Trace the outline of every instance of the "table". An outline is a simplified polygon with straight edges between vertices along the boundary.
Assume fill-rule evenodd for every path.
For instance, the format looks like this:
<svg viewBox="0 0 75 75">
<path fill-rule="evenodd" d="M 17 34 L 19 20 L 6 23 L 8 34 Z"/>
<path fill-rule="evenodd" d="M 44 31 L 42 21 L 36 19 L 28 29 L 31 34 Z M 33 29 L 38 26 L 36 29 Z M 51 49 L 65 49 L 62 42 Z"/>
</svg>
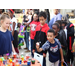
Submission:
<svg viewBox="0 0 75 75">
<path fill-rule="evenodd" d="M 17 62 L 9 61 L 9 58 L 7 61 L 8 65 L 4 65 L 2 61 L 0 61 L 0 66 L 27 66 L 28 59 L 26 59 L 27 63 L 26 61 L 25 64 L 23 60 L 21 64 L 19 64 L 18 60 L 20 59 L 17 60 L 16 58 L 13 60 Z M 41 66 L 40 62 L 37 60 L 33 58 L 30 60 L 35 60 L 35 64 L 32 64 L 32 61 L 31 64 L 30 66 Z"/>
<path fill-rule="evenodd" d="M 37 60 L 33 58 L 31 59 L 34 60 L 35 60 L 35 64 L 32 64 L 31 62 L 31 66 L 41 66 L 40 62 Z M 23 63 L 21 64 L 27 65 L 27 63 Z"/>
</svg>

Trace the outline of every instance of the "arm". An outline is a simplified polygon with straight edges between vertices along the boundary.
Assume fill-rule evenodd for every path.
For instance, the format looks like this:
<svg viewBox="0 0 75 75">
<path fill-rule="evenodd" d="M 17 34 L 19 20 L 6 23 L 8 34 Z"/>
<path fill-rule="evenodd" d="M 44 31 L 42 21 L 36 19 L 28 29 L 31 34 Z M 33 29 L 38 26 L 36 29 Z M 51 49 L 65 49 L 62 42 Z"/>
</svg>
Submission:
<svg viewBox="0 0 75 75">
<path fill-rule="evenodd" d="M 61 58 L 61 62 L 64 62 L 63 53 L 61 46 L 61 45 L 58 39 L 56 39 L 57 43 L 58 43 L 58 47 L 60 51 Z"/>
<path fill-rule="evenodd" d="M 12 43 L 12 49 L 13 53 L 16 53 L 14 47 Z"/>
<path fill-rule="evenodd" d="M 62 49 L 63 48 L 59 49 L 60 51 L 61 58 L 61 62 L 64 62 L 63 54 Z"/>
<path fill-rule="evenodd" d="M 14 35 L 14 31 L 16 23 L 14 21 L 13 24 L 13 28 L 12 35 Z"/>
<path fill-rule="evenodd" d="M 39 48 L 40 46 L 38 43 L 37 45 L 38 41 L 36 44 L 37 51 L 39 52 L 48 50 L 50 46 L 49 43 L 45 42 L 42 46 L 43 47 Z"/>
</svg>

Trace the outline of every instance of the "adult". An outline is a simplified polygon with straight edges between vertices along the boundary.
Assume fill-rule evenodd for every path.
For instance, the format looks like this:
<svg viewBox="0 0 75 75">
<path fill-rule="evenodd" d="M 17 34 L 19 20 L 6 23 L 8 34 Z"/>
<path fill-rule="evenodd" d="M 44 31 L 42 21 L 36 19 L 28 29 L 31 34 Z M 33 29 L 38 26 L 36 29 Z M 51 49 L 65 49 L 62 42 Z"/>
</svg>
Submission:
<svg viewBox="0 0 75 75">
<path fill-rule="evenodd" d="M 17 25 L 17 21 L 15 17 L 13 17 L 14 13 L 14 9 L 9 9 L 9 13 L 11 21 L 10 24 L 10 30 L 12 33 L 12 35 L 14 38 L 13 44 L 16 52 L 19 54 L 18 45 L 18 38 Z"/>
<path fill-rule="evenodd" d="M 49 21 L 49 25 L 50 29 L 52 29 L 52 25 L 58 20 L 61 20 L 62 19 L 62 15 L 59 13 L 59 9 L 54 9 L 54 14 L 53 18 Z"/>
<path fill-rule="evenodd" d="M 26 48 L 23 48 L 28 50 L 25 52 L 30 52 L 29 47 L 29 38 L 30 26 L 29 25 L 31 21 L 31 15 L 29 14 L 30 10 L 28 9 L 27 8 L 26 13 L 23 17 L 23 24 L 25 27 L 25 38 Z"/>
</svg>

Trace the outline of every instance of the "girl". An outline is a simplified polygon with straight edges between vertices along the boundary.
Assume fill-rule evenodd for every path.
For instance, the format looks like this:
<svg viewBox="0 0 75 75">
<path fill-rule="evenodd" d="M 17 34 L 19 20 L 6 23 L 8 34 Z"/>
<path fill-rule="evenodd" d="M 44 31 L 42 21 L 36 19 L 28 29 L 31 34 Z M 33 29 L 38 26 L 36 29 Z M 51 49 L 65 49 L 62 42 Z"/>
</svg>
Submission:
<svg viewBox="0 0 75 75">
<path fill-rule="evenodd" d="M 12 43 L 13 39 L 11 32 L 8 30 L 8 28 L 10 24 L 10 18 L 8 14 L 7 13 L 3 13 L 0 18 L 1 27 L 0 28 L 0 55 L 3 56 L 3 55 L 8 53 L 11 54 L 13 50 L 14 53 L 15 51 Z"/>
<path fill-rule="evenodd" d="M 55 38 L 56 38 L 60 41 L 63 51 L 64 59 L 66 63 L 67 59 L 66 61 L 67 48 L 67 44 L 66 39 L 65 32 L 60 33 L 59 30 L 60 32 L 60 27 L 58 23 L 54 23 L 52 26 L 52 27 L 55 32 Z"/>
<path fill-rule="evenodd" d="M 35 12 L 33 16 L 33 20 L 30 24 L 30 32 L 31 44 L 31 54 L 33 58 L 33 53 L 32 52 L 34 39 L 35 35 L 34 35 L 36 28 L 40 23 L 38 19 L 38 12 Z"/>
<path fill-rule="evenodd" d="M 14 13 L 14 10 L 13 9 L 9 9 L 9 13 L 11 20 L 11 24 L 10 24 L 12 35 L 14 38 L 13 44 L 16 52 L 19 54 L 18 47 L 18 38 L 17 25 L 17 21 L 15 17 L 13 17 Z"/>
</svg>

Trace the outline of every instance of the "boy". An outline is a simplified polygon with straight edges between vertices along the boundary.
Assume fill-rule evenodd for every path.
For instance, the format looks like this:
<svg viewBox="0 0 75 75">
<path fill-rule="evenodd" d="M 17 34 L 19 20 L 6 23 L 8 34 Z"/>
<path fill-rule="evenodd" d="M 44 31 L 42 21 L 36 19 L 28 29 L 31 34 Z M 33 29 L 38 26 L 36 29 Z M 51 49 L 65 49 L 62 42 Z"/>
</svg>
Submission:
<svg viewBox="0 0 75 75">
<path fill-rule="evenodd" d="M 39 42 L 40 44 L 40 48 L 47 40 L 47 36 L 46 38 L 47 32 L 49 29 L 48 25 L 45 23 L 46 21 L 47 16 L 45 12 L 41 11 L 39 14 L 39 18 L 40 24 L 37 26 L 34 34 L 35 34 L 33 48 L 33 55 L 35 51 L 37 53 L 38 53 L 42 55 L 43 55 L 43 66 L 46 66 L 46 61 L 45 54 L 46 56 L 46 51 L 38 52 L 36 48 L 36 43 Z"/>
<path fill-rule="evenodd" d="M 48 50 L 49 54 L 49 62 L 50 60 L 49 65 L 52 66 L 58 66 L 59 64 L 59 58 L 61 53 L 61 62 L 64 62 L 62 49 L 61 46 L 60 41 L 59 43 L 58 39 L 55 39 L 55 34 L 54 30 L 50 29 L 49 31 L 48 29 L 47 36 L 48 41 L 46 41 L 44 45 L 40 48 L 39 47 L 39 46 L 36 42 L 36 47 L 38 52 L 39 52 L 43 51 Z"/>
</svg>

